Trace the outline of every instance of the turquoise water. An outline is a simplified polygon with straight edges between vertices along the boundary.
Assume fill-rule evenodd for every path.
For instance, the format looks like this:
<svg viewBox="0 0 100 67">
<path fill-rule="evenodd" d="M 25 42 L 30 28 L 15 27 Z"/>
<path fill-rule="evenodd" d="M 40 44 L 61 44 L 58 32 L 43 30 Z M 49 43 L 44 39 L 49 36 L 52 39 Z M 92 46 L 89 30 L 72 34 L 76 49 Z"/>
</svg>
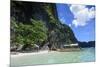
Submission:
<svg viewBox="0 0 100 67">
<path fill-rule="evenodd" d="M 82 50 L 81 51 L 69 52 L 54 52 L 42 54 L 34 55 L 25 56 L 17 57 L 11 57 L 11 67 L 26 66 L 34 65 L 47 64 L 57 64 L 61 63 L 59 64 L 64 63 L 71 63 L 86 62 L 94 62 L 95 60 L 95 49 L 93 48 L 82 48 Z"/>
</svg>

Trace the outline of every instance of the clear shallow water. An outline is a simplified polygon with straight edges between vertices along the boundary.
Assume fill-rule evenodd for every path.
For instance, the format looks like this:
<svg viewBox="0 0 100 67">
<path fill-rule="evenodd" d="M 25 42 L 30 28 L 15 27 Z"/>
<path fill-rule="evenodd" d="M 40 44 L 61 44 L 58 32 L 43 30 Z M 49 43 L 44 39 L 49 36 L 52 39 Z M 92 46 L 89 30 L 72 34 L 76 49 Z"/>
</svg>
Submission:
<svg viewBox="0 0 100 67">
<path fill-rule="evenodd" d="M 55 52 L 42 54 L 34 55 L 25 56 L 17 57 L 11 57 L 11 67 L 26 66 L 34 65 L 45 64 L 56 64 L 61 63 L 59 64 L 64 63 L 71 63 L 86 62 L 94 62 L 95 60 L 95 49 L 93 48 L 82 48 L 82 50 L 81 51 L 69 52 Z"/>
</svg>

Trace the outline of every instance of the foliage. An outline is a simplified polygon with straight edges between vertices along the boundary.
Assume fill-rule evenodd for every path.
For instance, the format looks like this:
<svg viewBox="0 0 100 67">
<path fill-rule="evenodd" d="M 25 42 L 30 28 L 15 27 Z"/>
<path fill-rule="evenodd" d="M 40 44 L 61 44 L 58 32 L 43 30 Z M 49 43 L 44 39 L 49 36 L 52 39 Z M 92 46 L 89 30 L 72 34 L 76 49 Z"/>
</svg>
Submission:
<svg viewBox="0 0 100 67">
<path fill-rule="evenodd" d="M 14 20 L 11 20 L 11 27 L 12 31 L 14 31 L 14 33 L 12 33 L 11 37 L 11 41 L 12 43 L 16 43 L 20 45 L 21 43 L 21 45 L 30 44 L 28 45 L 37 44 L 41 44 L 45 39 L 46 41 L 47 35 L 47 29 L 42 21 L 37 21 L 32 19 L 31 22 L 33 23 L 31 25 L 29 24 L 18 23 Z"/>
</svg>

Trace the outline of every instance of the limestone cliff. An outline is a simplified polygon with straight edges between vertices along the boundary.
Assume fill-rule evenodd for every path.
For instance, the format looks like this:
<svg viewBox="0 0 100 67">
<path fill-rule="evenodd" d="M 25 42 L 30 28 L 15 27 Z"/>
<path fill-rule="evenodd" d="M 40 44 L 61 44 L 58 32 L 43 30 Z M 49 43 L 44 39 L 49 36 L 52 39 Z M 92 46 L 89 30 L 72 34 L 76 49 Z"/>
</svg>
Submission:
<svg viewBox="0 0 100 67">
<path fill-rule="evenodd" d="M 59 21 L 57 13 L 57 9 L 56 4 L 52 3 L 48 3 L 36 2 L 32 2 L 16 1 L 12 1 L 11 4 L 11 18 L 15 18 L 15 19 L 18 23 L 29 24 L 31 25 L 31 19 L 38 20 L 44 21 L 43 22 L 45 25 L 48 31 L 47 32 L 47 40 L 46 40 L 42 43 L 41 47 L 45 45 L 47 43 L 49 43 L 49 47 L 53 49 L 60 48 L 61 48 L 61 45 L 75 43 L 77 42 L 77 39 L 76 39 L 74 34 L 70 27 L 67 25 L 63 24 Z M 13 34 L 14 33 L 11 33 L 11 38 Z"/>
</svg>

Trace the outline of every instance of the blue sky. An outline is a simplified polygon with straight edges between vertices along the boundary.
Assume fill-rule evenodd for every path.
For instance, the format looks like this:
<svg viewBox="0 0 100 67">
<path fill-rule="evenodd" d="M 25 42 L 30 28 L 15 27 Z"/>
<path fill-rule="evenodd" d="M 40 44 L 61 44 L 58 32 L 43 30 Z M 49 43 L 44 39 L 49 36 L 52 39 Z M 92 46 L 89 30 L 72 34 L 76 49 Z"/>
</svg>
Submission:
<svg viewBox="0 0 100 67">
<path fill-rule="evenodd" d="M 76 38 L 80 41 L 94 41 L 95 39 L 95 6 L 91 5 L 74 5 L 60 4 L 55 5 L 57 6 L 58 16 L 60 20 L 63 24 L 66 24 L 70 26 L 74 33 Z"/>
</svg>

